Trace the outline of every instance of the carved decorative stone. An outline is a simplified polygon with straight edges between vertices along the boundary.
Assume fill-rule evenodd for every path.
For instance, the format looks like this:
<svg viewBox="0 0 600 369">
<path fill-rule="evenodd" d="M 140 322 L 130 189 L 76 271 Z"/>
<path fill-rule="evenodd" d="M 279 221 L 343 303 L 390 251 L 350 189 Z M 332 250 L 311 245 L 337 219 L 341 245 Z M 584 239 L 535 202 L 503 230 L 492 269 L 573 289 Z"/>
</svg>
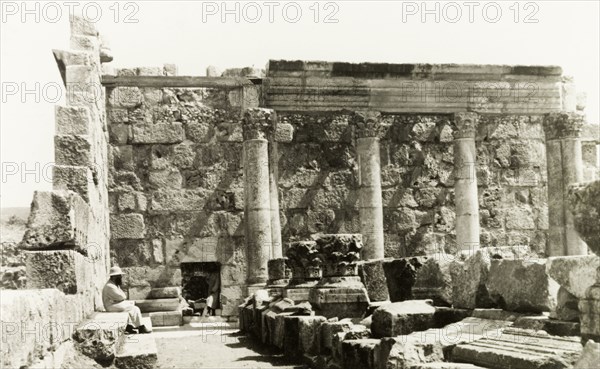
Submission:
<svg viewBox="0 0 600 369">
<path fill-rule="evenodd" d="M 454 114 L 454 121 L 457 129 L 454 133 L 454 139 L 465 138 L 474 138 L 476 134 L 479 121 L 479 117 L 477 113 L 469 112 L 460 112 Z"/>
<path fill-rule="evenodd" d="M 243 140 L 262 139 L 267 139 L 274 130 L 276 119 L 276 114 L 274 110 L 261 108 L 250 108 L 245 110 L 242 123 L 243 133 Z"/>
<path fill-rule="evenodd" d="M 319 314 L 329 318 L 336 317 L 341 318 L 357 318 L 363 316 L 370 302 L 366 289 L 358 276 L 358 263 L 362 246 L 362 234 L 323 234 L 316 239 L 319 256 L 323 263 L 324 277 L 315 287 L 310 290 L 309 301 Z"/>
<path fill-rule="evenodd" d="M 289 247 L 286 253 L 288 266 L 291 271 L 291 279 L 283 294 L 284 297 L 292 299 L 295 302 L 308 301 L 310 289 L 316 285 L 321 277 L 322 273 L 321 266 L 321 260 L 314 241 L 298 241 L 290 243 Z"/>
<path fill-rule="evenodd" d="M 543 124 L 547 141 L 548 140 L 570 138 L 576 138 L 580 137 L 585 120 L 585 116 L 583 114 L 571 112 L 562 112 L 560 113 L 551 113 L 546 115 Z"/>
<path fill-rule="evenodd" d="M 356 111 L 351 118 L 353 123 L 356 127 L 356 135 L 358 138 L 377 137 L 381 134 L 382 127 L 381 126 L 381 113 L 377 111 Z"/>
</svg>

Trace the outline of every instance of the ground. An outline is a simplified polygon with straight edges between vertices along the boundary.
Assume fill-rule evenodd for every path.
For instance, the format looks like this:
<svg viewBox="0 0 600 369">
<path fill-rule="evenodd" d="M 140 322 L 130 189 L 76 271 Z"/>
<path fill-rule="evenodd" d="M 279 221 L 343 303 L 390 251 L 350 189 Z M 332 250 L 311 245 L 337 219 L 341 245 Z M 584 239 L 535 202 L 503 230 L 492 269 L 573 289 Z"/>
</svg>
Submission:
<svg viewBox="0 0 600 369">
<path fill-rule="evenodd" d="M 278 368 L 283 369 L 304 368 L 304 366 L 291 364 L 280 354 L 265 348 L 255 343 L 253 338 L 240 335 L 236 329 L 202 328 L 187 325 L 177 328 L 155 328 L 153 334 L 155 336 L 158 350 L 158 369 L 169 369 L 200 368 L 204 369 L 255 368 Z"/>
</svg>

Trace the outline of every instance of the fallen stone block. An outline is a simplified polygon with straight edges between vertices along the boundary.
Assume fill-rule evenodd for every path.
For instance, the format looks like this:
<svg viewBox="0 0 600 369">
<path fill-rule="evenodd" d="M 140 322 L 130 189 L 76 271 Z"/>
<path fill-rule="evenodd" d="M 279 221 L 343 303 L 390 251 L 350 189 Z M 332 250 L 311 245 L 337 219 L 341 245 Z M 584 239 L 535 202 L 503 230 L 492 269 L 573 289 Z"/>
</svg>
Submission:
<svg viewBox="0 0 600 369">
<path fill-rule="evenodd" d="M 410 300 L 407 301 L 392 303 L 384 305 L 374 311 L 372 318 L 371 330 L 375 338 L 387 337 L 391 337 L 408 334 L 414 331 L 421 331 L 435 326 L 434 316 L 436 309 L 431 305 L 431 301 L 427 300 Z"/>
<path fill-rule="evenodd" d="M 502 320 L 509 321 L 513 322 L 522 317 L 527 316 L 532 316 L 521 313 L 517 313 L 512 311 L 508 311 L 500 309 L 474 309 L 472 313 L 472 317 L 475 318 L 495 320 Z M 540 314 L 533 314 L 536 316 L 543 316 Z"/>
<path fill-rule="evenodd" d="M 364 284 L 371 302 L 376 301 L 385 301 L 389 300 L 389 293 L 383 265 L 384 261 L 382 260 L 374 260 L 370 261 L 358 262 L 359 272 L 363 285 Z"/>
<path fill-rule="evenodd" d="M 120 369 L 129 369 L 133 368 L 140 369 L 155 369 L 158 357 L 157 349 L 155 340 L 152 334 L 139 334 L 137 335 L 129 335 L 125 337 L 116 354 L 114 365 Z"/>
<path fill-rule="evenodd" d="M 41 250 L 53 248 L 60 248 L 64 249 L 71 248 L 85 253 L 88 239 L 88 225 L 91 220 L 89 206 L 77 193 L 70 191 L 56 191 L 44 192 L 36 191 L 32 202 L 31 211 L 27 224 L 27 228 L 20 246 L 24 250 Z"/>
<path fill-rule="evenodd" d="M 309 301 L 317 313 L 328 318 L 339 317 L 360 318 L 364 315 L 369 305 L 369 298 L 366 289 L 362 287 L 336 287 L 334 288 L 314 288 L 309 291 Z"/>
<path fill-rule="evenodd" d="M 125 328 L 129 319 L 128 313 L 112 313 L 98 312 L 93 314 L 91 318 L 85 321 L 77 327 L 73 336 L 75 347 L 83 354 L 95 360 L 102 365 L 110 365 L 114 359 L 118 348 L 124 335 Z"/>
<path fill-rule="evenodd" d="M 580 323 L 578 322 L 574 322 L 550 319 L 548 316 L 524 316 L 517 318 L 514 322 L 513 327 L 537 331 L 542 330 L 548 332 L 548 334 L 556 336 L 581 336 Z"/>
<path fill-rule="evenodd" d="M 497 307 L 496 302 L 490 298 L 486 285 L 492 260 L 502 259 L 513 260 L 535 260 L 536 257 L 527 246 L 514 246 L 512 247 L 487 247 L 481 248 L 473 253 L 465 253 L 457 255 L 454 261 L 451 262 L 449 270 L 452 278 L 452 302 L 454 307 L 470 309 L 479 308 L 490 308 Z"/>
<path fill-rule="evenodd" d="M 425 260 L 423 257 L 415 257 L 411 258 L 398 259 L 390 260 L 386 260 L 383 262 L 383 266 L 389 294 L 391 302 L 403 301 L 413 299 L 412 288 L 416 280 L 416 275 L 417 271 Z"/>
<path fill-rule="evenodd" d="M 342 365 L 344 369 L 367 369 L 374 368 L 374 349 L 376 345 L 380 343 L 380 339 L 366 338 L 368 339 L 346 340 L 342 342 Z"/>
<path fill-rule="evenodd" d="M 273 345 L 283 351 L 285 339 L 285 318 L 293 314 L 294 313 L 283 312 L 276 315 L 273 322 L 274 325 L 270 335 L 271 337 L 271 342 Z M 269 325 L 269 319 L 267 322 Z"/>
<path fill-rule="evenodd" d="M 167 299 L 159 299 L 139 300 L 135 300 L 135 305 L 139 307 L 142 313 L 158 312 L 173 311 L 177 310 L 180 304 L 180 298 L 169 298 Z"/>
<path fill-rule="evenodd" d="M 579 299 L 585 298 L 586 290 L 596 282 L 597 269 L 600 267 L 600 258 L 594 255 L 586 255 L 584 256 L 575 256 L 553 257 L 547 259 L 546 268 L 547 274 L 570 293 Z"/>
<path fill-rule="evenodd" d="M 332 350 L 331 350 L 333 359 L 338 362 L 342 362 L 343 357 L 343 342 L 346 340 L 355 340 L 373 338 L 370 330 L 366 327 L 362 325 L 353 324 L 349 330 L 336 333 L 333 334 L 332 339 Z"/>
<path fill-rule="evenodd" d="M 537 332 L 514 328 L 505 328 L 498 337 L 487 337 L 465 344 L 457 345 L 452 351 L 453 360 L 482 366 L 493 369 L 503 369 L 507 368 L 522 369 L 551 369 L 571 368 L 580 355 L 582 348 L 579 337 L 563 337 L 551 336 L 544 332 Z"/>
<path fill-rule="evenodd" d="M 439 362 L 444 360 L 444 356 L 441 345 L 424 342 L 413 339 L 408 339 L 407 336 L 399 336 L 397 337 L 390 337 L 382 338 L 380 342 L 374 347 L 374 368 L 378 369 L 397 368 L 413 368 L 413 366 L 424 363 Z"/>
<path fill-rule="evenodd" d="M 421 267 L 416 270 L 415 282 L 412 288 L 412 294 L 414 299 L 432 299 L 435 306 L 452 306 L 452 301 L 453 290 L 452 279 L 450 271 L 451 263 L 455 256 L 440 253 L 429 256 L 423 263 Z"/>
<path fill-rule="evenodd" d="M 326 321 L 326 318 L 322 316 L 300 316 L 298 322 L 299 326 L 300 344 L 298 348 L 303 354 L 316 355 L 320 352 L 320 327 L 322 323 Z"/>
<path fill-rule="evenodd" d="M 322 323 L 320 327 L 321 328 L 320 333 L 321 340 L 320 349 L 321 353 L 326 354 L 330 354 L 333 346 L 333 343 L 332 343 L 334 335 L 341 332 L 346 332 L 350 330 L 353 324 L 349 319 L 345 319 L 340 321 L 327 321 Z"/>
<path fill-rule="evenodd" d="M 579 321 L 578 299 L 561 286 L 558 291 L 556 299 L 556 306 L 554 310 L 550 312 L 550 317 L 554 319 L 566 321 Z"/>
<path fill-rule="evenodd" d="M 546 272 L 545 260 L 493 260 L 490 269 L 488 278 L 485 284 L 489 292 L 491 298 L 504 309 L 519 312 L 537 312 L 552 311 L 556 306 L 556 297 L 558 292 L 559 286 L 554 280 L 550 278 Z"/>
</svg>

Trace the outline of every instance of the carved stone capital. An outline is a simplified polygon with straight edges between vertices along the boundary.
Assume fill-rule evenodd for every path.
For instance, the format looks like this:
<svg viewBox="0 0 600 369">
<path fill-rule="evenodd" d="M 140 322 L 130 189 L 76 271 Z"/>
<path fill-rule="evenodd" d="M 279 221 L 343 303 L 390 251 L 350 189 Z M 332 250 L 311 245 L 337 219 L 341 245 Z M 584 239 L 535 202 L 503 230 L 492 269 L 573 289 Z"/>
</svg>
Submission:
<svg viewBox="0 0 600 369">
<path fill-rule="evenodd" d="M 242 122 L 243 134 L 243 140 L 260 139 L 268 139 L 271 134 L 275 129 L 277 120 L 275 111 L 271 109 L 259 108 L 250 108 L 245 110 Z"/>
<path fill-rule="evenodd" d="M 584 115 L 572 112 L 562 112 L 560 113 L 550 113 L 545 115 L 543 123 L 545 134 L 547 140 L 569 138 L 576 138 L 580 137 L 585 120 L 585 116 Z"/>
<path fill-rule="evenodd" d="M 352 115 L 351 121 L 356 127 L 356 134 L 357 138 L 379 137 L 382 130 L 381 121 L 381 113 L 377 111 L 357 111 Z"/>
<path fill-rule="evenodd" d="M 463 138 L 475 138 L 479 121 L 479 114 L 472 112 L 460 112 L 454 114 L 454 122 L 456 127 L 456 131 L 454 133 L 454 139 Z"/>
<path fill-rule="evenodd" d="M 320 258 L 323 263 L 324 277 L 349 276 L 357 275 L 357 263 L 360 259 L 360 252 L 363 246 L 361 234 L 325 234 L 316 239 L 317 247 L 319 251 Z"/>
<path fill-rule="evenodd" d="M 297 241 L 289 244 L 289 247 L 286 253 L 287 260 L 287 264 L 291 270 L 292 278 L 297 281 L 316 279 L 320 279 L 321 275 L 321 266 L 322 262 L 315 241 Z"/>
</svg>

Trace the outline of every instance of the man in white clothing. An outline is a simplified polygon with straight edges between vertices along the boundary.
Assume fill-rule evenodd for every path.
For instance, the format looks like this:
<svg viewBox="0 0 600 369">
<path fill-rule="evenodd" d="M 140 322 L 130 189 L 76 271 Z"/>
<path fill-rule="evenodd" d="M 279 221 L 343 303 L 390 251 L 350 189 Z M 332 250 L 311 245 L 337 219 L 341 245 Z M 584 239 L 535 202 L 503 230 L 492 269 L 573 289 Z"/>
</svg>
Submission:
<svg viewBox="0 0 600 369">
<path fill-rule="evenodd" d="M 110 279 L 105 285 L 102 292 L 102 298 L 105 309 L 108 312 L 128 312 L 129 316 L 129 321 L 126 330 L 129 333 L 135 333 L 136 327 L 139 333 L 150 333 L 141 320 L 142 317 L 140 309 L 136 306 L 134 301 L 130 301 L 126 300 L 126 295 L 121 288 L 122 284 L 122 270 L 116 266 L 111 268 L 109 273 Z"/>
</svg>

